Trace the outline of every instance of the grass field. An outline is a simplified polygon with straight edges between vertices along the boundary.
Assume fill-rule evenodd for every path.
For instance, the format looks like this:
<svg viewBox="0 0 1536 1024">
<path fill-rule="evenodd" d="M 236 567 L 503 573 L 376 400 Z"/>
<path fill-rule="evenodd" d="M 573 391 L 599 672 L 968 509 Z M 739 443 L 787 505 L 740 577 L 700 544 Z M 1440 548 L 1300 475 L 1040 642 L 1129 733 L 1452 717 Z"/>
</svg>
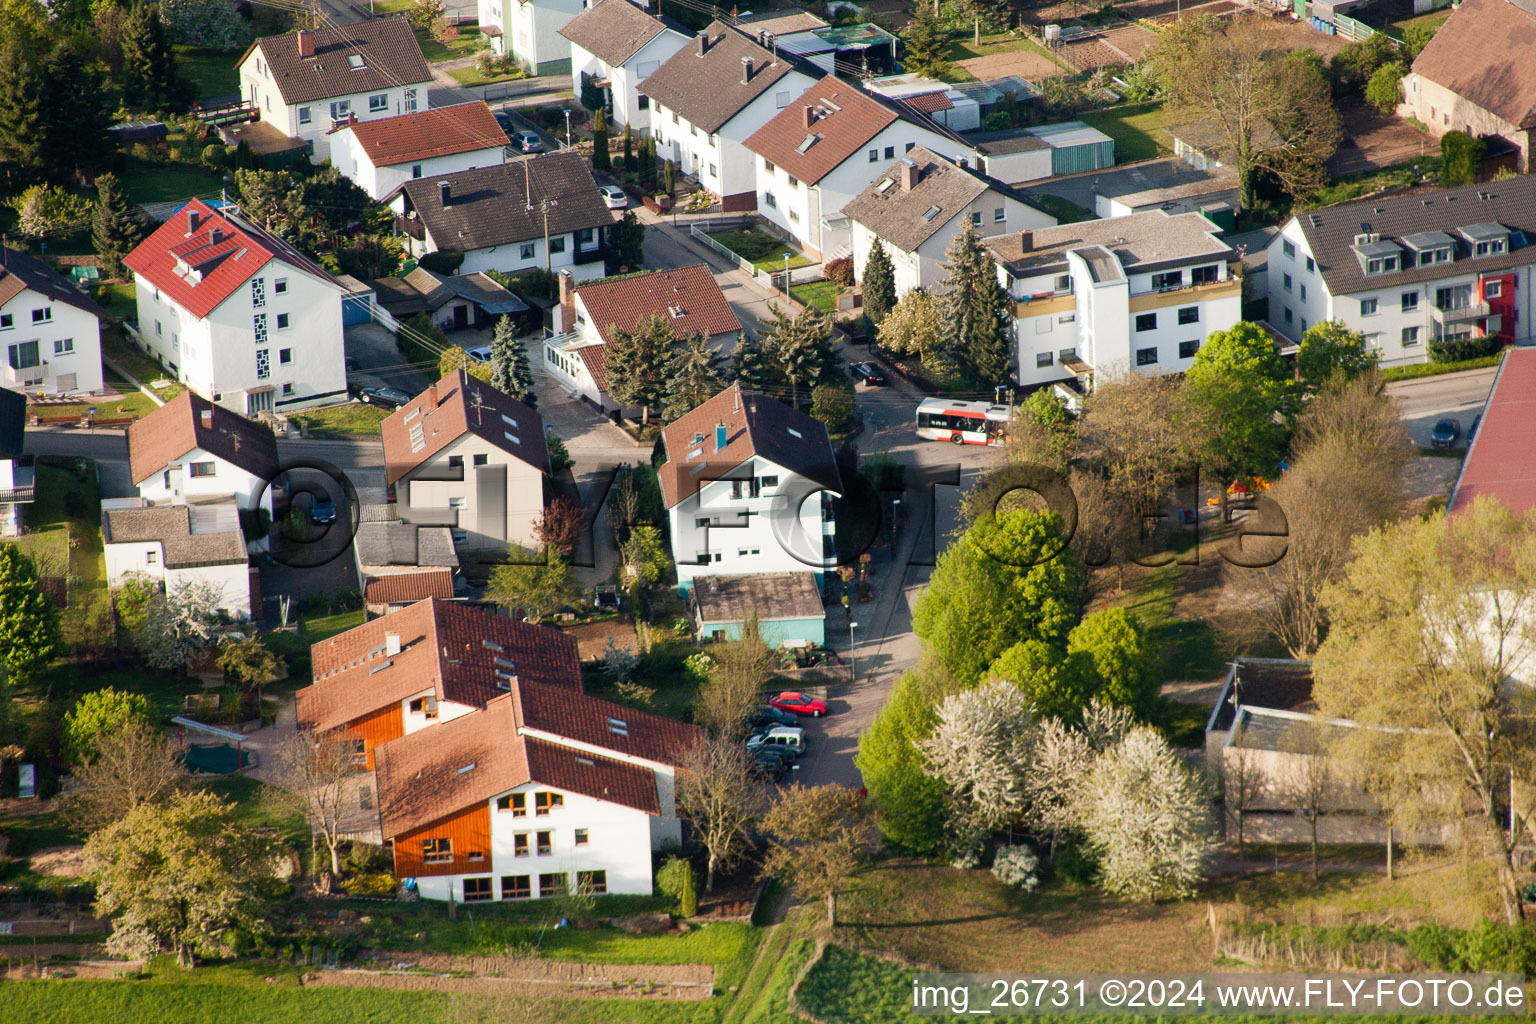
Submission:
<svg viewBox="0 0 1536 1024">
<path fill-rule="evenodd" d="M 136 295 L 135 286 L 131 281 L 113 284 L 97 284 L 94 289 L 94 299 L 113 315 L 121 319 L 135 320 L 137 316 Z"/>
<path fill-rule="evenodd" d="M 378 436 L 379 425 L 391 412 L 370 404 L 352 402 L 347 404 L 311 409 L 295 414 L 294 418 L 304 422 L 312 435 L 355 435 Z"/>
<path fill-rule="evenodd" d="M 199 165 L 184 163 L 153 163 L 129 157 L 121 179 L 124 190 L 130 201 L 140 204 L 183 200 L 193 196 L 217 193 L 223 184 L 222 174 Z"/>
<path fill-rule="evenodd" d="M 1079 119 L 1114 139 L 1116 163 L 1126 163 L 1152 159 L 1172 154 L 1172 141 L 1163 127 L 1164 121 L 1161 104 L 1142 104 L 1083 114 Z"/>
<path fill-rule="evenodd" d="M 185 390 L 183 386 L 170 378 L 167 370 L 143 352 L 127 341 L 118 328 L 103 329 L 101 338 L 103 354 L 143 385 L 149 386 L 156 380 L 170 381 L 167 385 L 153 389 L 160 399 L 167 402 Z"/>
<path fill-rule="evenodd" d="M 791 268 L 810 265 L 812 261 L 808 258 L 792 243 L 760 230 L 748 228 L 744 230 L 724 231 L 709 233 L 709 237 L 742 258 L 752 262 L 755 268 L 769 272 L 782 272 L 785 266 L 784 252 L 792 254 L 788 264 Z"/>
<path fill-rule="evenodd" d="M 1439 162 L 1437 157 L 1429 156 L 1408 164 L 1404 164 L 1357 176 L 1333 180 L 1313 194 L 1306 202 L 1296 204 L 1293 212 L 1330 206 L 1352 201 L 1386 189 L 1400 189 L 1418 184 L 1420 173 L 1432 175 L 1436 173 Z"/>
<path fill-rule="evenodd" d="M 812 306 L 824 313 L 835 314 L 837 307 L 837 297 L 844 291 L 842 287 L 830 281 L 825 280 L 791 287 L 790 291 L 793 298 L 802 304 Z"/>
<path fill-rule="evenodd" d="M 496 83 L 521 79 L 525 76 L 519 70 L 503 74 L 483 75 L 475 66 L 471 65 L 466 67 L 449 70 L 450 76 L 461 85 L 468 87 L 476 87 Z"/>
<path fill-rule="evenodd" d="M 1386 30 L 1389 35 L 1401 40 L 1409 27 L 1423 26 L 1437 31 L 1450 16 L 1451 11 L 1442 9 L 1425 14 L 1405 18 L 1389 23 Z"/>
<path fill-rule="evenodd" d="M 484 41 L 479 32 L 477 23 L 466 22 L 459 26 L 459 35 L 446 45 L 438 41 L 428 33 L 420 31 L 415 33 L 425 59 L 430 63 L 437 63 L 473 55 L 484 48 Z"/>
<path fill-rule="evenodd" d="M 241 51 L 225 51 L 185 45 L 174 45 L 172 49 L 177 73 L 194 84 L 194 97 L 201 98 L 234 95 L 240 92 L 236 64 Z"/>
</svg>

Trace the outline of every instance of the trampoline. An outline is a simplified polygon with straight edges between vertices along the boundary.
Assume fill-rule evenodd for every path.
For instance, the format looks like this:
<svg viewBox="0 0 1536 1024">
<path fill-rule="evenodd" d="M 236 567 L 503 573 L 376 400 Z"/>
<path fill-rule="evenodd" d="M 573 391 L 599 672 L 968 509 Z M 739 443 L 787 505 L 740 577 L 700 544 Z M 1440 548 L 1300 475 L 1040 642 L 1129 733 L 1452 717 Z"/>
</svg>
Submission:
<svg viewBox="0 0 1536 1024">
<path fill-rule="evenodd" d="M 226 743 L 212 746 L 191 746 L 184 752 L 184 763 L 189 772 L 213 774 L 231 774 L 243 768 L 251 768 L 256 760 L 251 752 L 242 751 L 230 744 Z"/>
</svg>

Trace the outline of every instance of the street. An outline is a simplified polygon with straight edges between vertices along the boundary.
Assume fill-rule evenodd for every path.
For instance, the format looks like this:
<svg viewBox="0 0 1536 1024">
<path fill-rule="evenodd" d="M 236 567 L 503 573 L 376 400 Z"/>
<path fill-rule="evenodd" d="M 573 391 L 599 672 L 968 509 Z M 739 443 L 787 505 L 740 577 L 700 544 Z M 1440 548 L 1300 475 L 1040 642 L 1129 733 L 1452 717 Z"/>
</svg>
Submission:
<svg viewBox="0 0 1536 1024">
<path fill-rule="evenodd" d="M 1388 384 L 1387 390 L 1399 401 L 1402 415 L 1416 444 L 1422 447 L 1430 447 L 1430 431 L 1439 419 L 1449 417 L 1459 419 L 1463 432 L 1463 439 L 1458 446 L 1465 447 L 1465 432 L 1471 427 L 1473 419 L 1480 413 L 1490 391 L 1497 372 L 1497 367 L 1487 368 Z"/>
</svg>

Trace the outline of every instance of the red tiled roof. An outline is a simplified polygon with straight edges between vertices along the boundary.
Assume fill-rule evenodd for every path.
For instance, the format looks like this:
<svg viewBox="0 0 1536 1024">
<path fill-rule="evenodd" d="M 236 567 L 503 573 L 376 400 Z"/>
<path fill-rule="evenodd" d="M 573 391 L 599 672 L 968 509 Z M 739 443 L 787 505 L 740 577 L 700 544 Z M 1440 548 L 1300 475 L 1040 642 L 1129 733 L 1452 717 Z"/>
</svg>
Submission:
<svg viewBox="0 0 1536 1024">
<path fill-rule="evenodd" d="M 606 366 L 608 351 L 606 344 L 593 344 L 577 349 L 576 353 L 583 363 L 599 391 L 607 391 Z"/>
<path fill-rule="evenodd" d="M 630 331 L 642 320 L 653 315 L 665 318 L 679 337 L 698 331 L 706 336 L 741 331 L 741 324 L 707 265 L 698 264 L 681 268 L 652 271 L 578 288 L 575 294 L 587 317 L 607 343 L 612 341 L 610 329 Z"/>
<path fill-rule="evenodd" d="M 541 471 L 550 469 L 542 418 L 534 410 L 484 382 L 460 370 L 447 375 L 383 421 L 380 428 L 384 449 L 387 483 L 392 484 L 418 466 L 427 461 L 469 431 Z"/>
<path fill-rule="evenodd" d="M 569 697 L 581 695 L 581 678 L 577 641 L 555 629 L 526 623 L 431 597 L 311 646 L 313 684 L 300 690 L 296 699 L 299 720 L 305 728 L 321 731 L 337 727 L 432 688 L 440 699 L 479 708 L 508 689 L 510 681 L 496 673 L 502 671 Z M 399 634 L 402 652 L 391 657 L 384 653 L 388 633 Z M 497 658 L 512 663 L 512 668 L 498 663 Z"/>
<path fill-rule="evenodd" d="M 265 480 L 275 476 L 279 467 L 274 435 L 267 427 L 220 407 L 189 391 L 184 391 L 174 399 L 129 426 L 127 434 L 131 480 L 137 485 L 165 469 L 167 465 L 197 448 Z M 211 426 L 204 428 L 202 415 L 211 411 Z"/>
<path fill-rule="evenodd" d="M 937 92 L 926 93 L 904 97 L 902 101 L 911 107 L 929 114 L 936 112 L 953 109 L 953 104 L 944 92 Z"/>
<path fill-rule="evenodd" d="M 277 251 L 248 231 L 195 198 L 132 251 L 124 261 L 129 268 L 142 275 L 163 294 L 198 318 L 203 318 L 278 255 Z M 180 267 L 197 273 L 177 274 Z M 195 215 L 196 227 L 189 230 L 189 223 Z"/>
<path fill-rule="evenodd" d="M 1536 349 L 1514 347 L 1506 351 L 1450 499 L 1449 513 L 1454 515 L 1464 510 L 1480 495 L 1492 495 L 1511 511 L 1520 514 L 1536 506 L 1536 448 L 1530 443 L 1531 425 L 1536 422 Z"/>
<path fill-rule="evenodd" d="M 503 149 L 508 141 L 488 106 L 482 100 L 419 111 L 394 117 L 358 122 L 342 130 L 352 132 L 375 167 L 379 167 L 484 149 Z"/>
<path fill-rule="evenodd" d="M 453 583 L 451 570 L 444 568 L 413 572 L 393 573 L 368 579 L 365 588 L 365 601 L 371 604 L 399 604 L 424 600 L 430 598 L 451 599 L 453 595 Z"/>
<path fill-rule="evenodd" d="M 519 727 L 531 729 L 621 754 L 663 764 L 676 765 L 684 751 L 698 741 L 702 734 L 699 727 L 588 696 L 571 694 L 568 690 L 521 678 L 513 691 Z"/>
<path fill-rule="evenodd" d="M 896 114 L 860 89 L 828 75 L 783 109 L 745 142 L 748 148 L 801 180 L 813 184 L 863 148 L 865 144 L 897 119 Z M 811 112 L 811 124 L 806 124 L 807 110 Z"/>
</svg>

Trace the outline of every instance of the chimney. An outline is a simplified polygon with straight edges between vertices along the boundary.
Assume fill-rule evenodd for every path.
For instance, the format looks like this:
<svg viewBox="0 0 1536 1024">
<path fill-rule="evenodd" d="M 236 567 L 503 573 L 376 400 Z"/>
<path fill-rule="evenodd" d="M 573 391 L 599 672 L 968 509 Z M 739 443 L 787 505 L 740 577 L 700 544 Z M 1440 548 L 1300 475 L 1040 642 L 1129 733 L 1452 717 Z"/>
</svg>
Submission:
<svg viewBox="0 0 1536 1024">
<path fill-rule="evenodd" d="M 401 635 L 397 632 L 387 632 L 385 636 L 385 655 L 391 657 L 401 653 Z"/>
<path fill-rule="evenodd" d="M 427 407 L 425 411 L 429 412 L 436 408 L 438 403 L 437 390 L 437 386 L 435 383 L 429 386 L 428 393 L 428 400 Z M 446 656 L 446 647 L 445 649 L 445 658 Z"/>
<path fill-rule="evenodd" d="M 203 430 L 211 430 L 213 426 L 213 410 L 209 408 L 200 411 L 200 424 Z"/>
<path fill-rule="evenodd" d="M 1020 232 L 1020 246 L 1021 252 L 1027 253 L 1033 250 L 1033 234 L 1032 230 L 1024 230 Z"/>
<path fill-rule="evenodd" d="M 223 240 L 223 231 L 218 227 L 214 227 L 210 232 L 210 243 L 217 243 Z"/>
<path fill-rule="evenodd" d="M 187 209 L 188 235 L 189 237 L 196 232 L 199 221 L 199 215 L 197 210 L 193 209 Z"/>
<path fill-rule="evenodd" d="M 749 56 L 745 56 L 741 58 L 742 68 L 742 84 L 750 84 L 754 68 L 754 64 L 753 59 Z"/>
<path fill-rule="evenodd" d="M 568 269 L 564 269 L 558 273 L 558 295 L 561 314 L 561 321 L 560 328 L 562 332 L 569 332 L 574 329 L 575 322 L 574 301 L 574 278 L 572 272 Z"/>
<path fill-rule="evenodd" d="M 803 127 L 807 130 L 813 127 L 816 119 L 816 113 L 814 107 L 807 105 L 803 110 Z"/>
<path fill-rule="evenodd" d="M 310 30 L 300 30 L 296 32 L 299 55 L 303 58 L 310 58 L 315 56 L 315 47 L 314 32 Z"/>
<path fill-rule="evenodd" d="M 922 179 L 915 161 L 908 157 L 904 157 L 899 168 L 899 178 L 902 191 L 909 192 Z"/>
<path fill-rule="evenodd" d="M 451 205 L 452 198 L 451 193 L 451 183 L 447 181 L 439 181 L 438 184 L 440 195 L 441 207 L 445 209 Z"/>
<path fill-rule="evenodd" d="M 709 33 L 707 29 L 698 31 L 698 55 L 702 57 L 707 54 L 710 44 Z"/>
</svg>

